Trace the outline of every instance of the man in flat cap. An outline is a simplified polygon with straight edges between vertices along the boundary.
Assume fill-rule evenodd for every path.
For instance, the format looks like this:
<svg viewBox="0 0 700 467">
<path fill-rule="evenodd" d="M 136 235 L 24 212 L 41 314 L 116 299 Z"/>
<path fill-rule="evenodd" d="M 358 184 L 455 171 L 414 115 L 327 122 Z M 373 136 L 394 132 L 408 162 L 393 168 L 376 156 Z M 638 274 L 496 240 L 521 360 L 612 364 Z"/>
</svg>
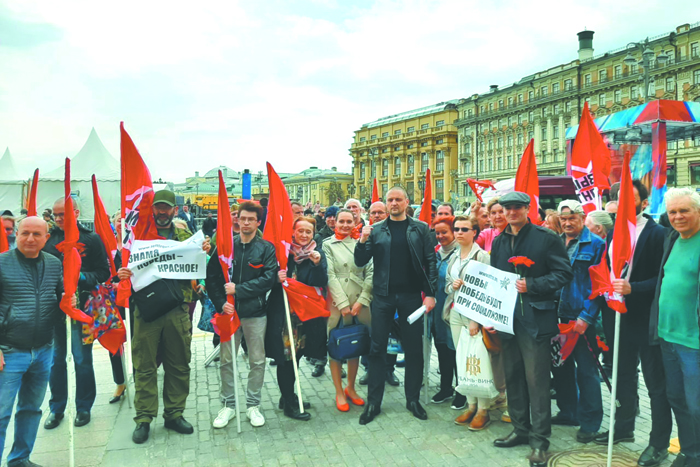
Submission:
<svg viewBox="0 0 700 467">
<path fill-rule="evenodd" d="M 529 459 L 531 466 L 545 466 L 547 462 L 546 452 L 549 446 L 548 438 L 551 433 L 551 409 L 549 376 L 551 364 L 550 345 L 551 338 L 558 333 L 558 324 L 556 304 L 557 292 L 573 278 L 572 270 L 564 244 L 554 232 L 531 223 L 528 217 L 530 196 L 521 192 L 512 192 L 500 197 L 500 204 L 504 207 L 508 226 L 493 242 L 490 265 L 504 271 L 520 273 L 522 278 L 516 281 L 516 288 L 521 298 L 516 303 L 514 314 L 514 335 L 503 334 L 503 357 L 508 395 L 508 404 L 514 430 L 508 436 L 494 440 L 494 446 L 506 448 L 525 444 L 529 444 L 532 449 Z M 516 256 L 524 256 L 535 262 L 529 268 L 521 266 L 518 271 L 508 260 Z"/>
</svg>

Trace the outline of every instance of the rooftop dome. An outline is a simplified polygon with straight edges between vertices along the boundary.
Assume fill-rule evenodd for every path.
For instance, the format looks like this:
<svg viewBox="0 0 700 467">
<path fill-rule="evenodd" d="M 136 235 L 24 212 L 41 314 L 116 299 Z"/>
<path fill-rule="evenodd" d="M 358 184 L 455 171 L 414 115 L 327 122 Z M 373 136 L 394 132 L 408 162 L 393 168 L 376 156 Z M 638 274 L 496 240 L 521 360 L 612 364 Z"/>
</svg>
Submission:
<svg viewBox="0 0 700 467">
<path fill-rule="evenodd" d="M 240 173 L 226 166 L 218 166 L 206 172 L 204 176 L 206 178 L 218 178 L 218 172 L 220 169 L 223 173 L 225 179 L 240 179 Z"/>
</svg>

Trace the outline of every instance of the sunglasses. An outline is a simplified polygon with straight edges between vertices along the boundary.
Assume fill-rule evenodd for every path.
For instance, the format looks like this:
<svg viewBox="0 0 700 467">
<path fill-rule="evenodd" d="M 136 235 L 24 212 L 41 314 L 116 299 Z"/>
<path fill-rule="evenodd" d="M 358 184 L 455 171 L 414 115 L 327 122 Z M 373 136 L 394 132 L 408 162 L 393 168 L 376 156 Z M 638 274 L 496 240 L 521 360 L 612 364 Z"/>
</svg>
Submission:
<svg viewBox="0 0 700 467">
<path fill-rule="evenodd" d="M 475 229 L 463 227 L 455 227 L 454 230 L 456 232 L 463 232 L 465 233 Z"/>
</svg>

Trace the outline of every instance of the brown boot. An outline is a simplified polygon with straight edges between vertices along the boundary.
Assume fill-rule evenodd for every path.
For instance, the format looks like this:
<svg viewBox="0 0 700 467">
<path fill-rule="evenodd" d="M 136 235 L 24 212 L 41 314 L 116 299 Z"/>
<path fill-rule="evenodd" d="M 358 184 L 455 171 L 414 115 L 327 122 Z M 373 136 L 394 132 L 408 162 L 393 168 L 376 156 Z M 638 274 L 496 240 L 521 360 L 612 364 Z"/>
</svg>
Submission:
<svg viewBox="0 0 700 467">
<path fill-rule="evenodd" d="M 455 419 L 455 424 L 462 426 L 469 425 L 476 413 L 476 409 L 467 408 L 462 414 Z"/>
<path fill-rule="evenodd" d="M 471 422 L 468 428 L 472 431 L 479 431 L 484 429 L 488 426 L 490 422 L 490 418 L 488 412 L 481 414 L 482 413 L 477 413 Z"/>
</svg>

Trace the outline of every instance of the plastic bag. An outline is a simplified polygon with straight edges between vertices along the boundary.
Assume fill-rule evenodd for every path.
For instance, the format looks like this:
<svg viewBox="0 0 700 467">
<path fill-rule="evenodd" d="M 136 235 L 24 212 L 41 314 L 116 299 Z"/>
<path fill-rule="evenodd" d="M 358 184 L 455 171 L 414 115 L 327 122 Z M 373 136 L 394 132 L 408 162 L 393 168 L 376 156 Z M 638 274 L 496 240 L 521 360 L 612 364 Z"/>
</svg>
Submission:
<svg viewBox="0 0 700 467">
<path fill-rule="evenodd" d="M 480 398 L 486 398 L 491 399 L 497 397 L 499 393 L 494 383 L 490 355 L 484 343 L 481 331 L 474 336 L 471 336 L 467 327 L 463 327 L 456 353 L 456 359 L 458 378 L 458 385 L 456 389 L 462 395 Z"/>
<path fill-rule="evenodd" d="M 211 322 L 211 320 L 216 312 L 215 308 L 208 295 L 204 294 L 200 301 L 202 308 L 200 319 L 197 326 L 202 331 L 206 332 L 215 333 L 214 328 Z"/>
</svg>

